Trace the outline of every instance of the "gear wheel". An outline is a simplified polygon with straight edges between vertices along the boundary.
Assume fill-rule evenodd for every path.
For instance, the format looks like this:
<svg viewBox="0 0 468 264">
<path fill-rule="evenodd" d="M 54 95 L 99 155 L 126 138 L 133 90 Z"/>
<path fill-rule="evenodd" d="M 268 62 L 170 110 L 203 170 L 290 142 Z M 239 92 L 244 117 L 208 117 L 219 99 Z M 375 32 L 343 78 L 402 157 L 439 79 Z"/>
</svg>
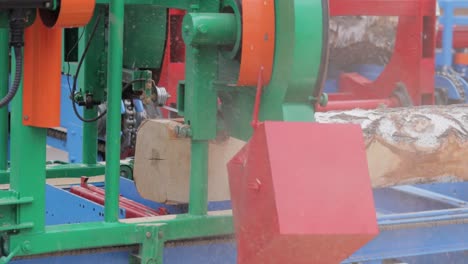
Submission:
<svg viewBox="0 0 468 264">
<path fill-rule="evenodd" d="M 450 68 L 447 68 L 436 72 L 438 73 L 435 73 L 440 76 L 445 77 L 451 81 L 455 86 L 455 88 L 460 95 L 461 99 L 460 100 L 461 102 L 465 102 L 466 100 L 466 95 L 463 84 L 461 83 L 459 79 L 459 75 L 454 69 Z"/>
</svg>

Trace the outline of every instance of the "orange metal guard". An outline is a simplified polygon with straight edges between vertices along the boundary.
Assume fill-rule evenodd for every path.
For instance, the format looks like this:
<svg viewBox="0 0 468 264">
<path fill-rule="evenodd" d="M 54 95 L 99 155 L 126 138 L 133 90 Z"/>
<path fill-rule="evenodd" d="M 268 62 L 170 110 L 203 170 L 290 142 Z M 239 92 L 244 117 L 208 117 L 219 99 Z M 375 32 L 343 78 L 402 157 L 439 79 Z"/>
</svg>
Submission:
<svg viewBox="0 0 468 264">
<path fill-rule="evenodd" d="M 263 66 L 264 70 L 264 74 L 263 79 L 265 84 L 268 84 L 271 78 L 273 65 L 275 42 L 275 0 L 250 0 L 242 2 L 242 11 L 243 15 L 242 50 L 240 71 L 238 85 L 243 86 L 255 86 L 257 83 L 259 69 Z"/>
<path fill-rule="evenodd" d="M 56 13 L 55 18 L 52 22 L 44 20 L 44 16 L 41 13 L 41 19 L 36 19 L 33 25 L 26 29 L 25 35 L 24 58 L 25 56 L 24 69 L 23 107 L 23 125 L 46 128 L 60 127 L 61 72 L 62 50 L 62 27 L 69 27 L 82 26 L 88 23 L 91 18 L 94 11 L 95 0 L 62 0 L 60 11 Z M 51 13 L 49 18 L 54 16 Z"/>
</svg>

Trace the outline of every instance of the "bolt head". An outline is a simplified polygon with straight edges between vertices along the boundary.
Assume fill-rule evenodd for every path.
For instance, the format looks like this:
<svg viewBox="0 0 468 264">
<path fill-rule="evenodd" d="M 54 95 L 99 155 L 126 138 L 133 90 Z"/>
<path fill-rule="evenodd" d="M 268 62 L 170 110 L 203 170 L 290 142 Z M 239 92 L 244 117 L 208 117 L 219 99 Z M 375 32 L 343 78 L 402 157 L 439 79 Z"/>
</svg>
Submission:
<svg viewBox="0 0 468 264">
<path fill-rule="evenodd" d="M 146 232 L 146 238 L 149 238 L 147 239 L 151 238 L 152 235 L 151 232 Z"/>
<path fill-rule="evenodd" d="M 202 24 L 203 25 L 199 25 L 197 28 L 200 33 L 205 34 L 208 32 L 207 26 Z"/>
<path fill-rule="evenodd" d="M 24 252 L 28 252 L 31 251 L 31 247 L 32 249 L 30 241 L 25 241 L 22 246 L 22 248 Z"/>
</svg>

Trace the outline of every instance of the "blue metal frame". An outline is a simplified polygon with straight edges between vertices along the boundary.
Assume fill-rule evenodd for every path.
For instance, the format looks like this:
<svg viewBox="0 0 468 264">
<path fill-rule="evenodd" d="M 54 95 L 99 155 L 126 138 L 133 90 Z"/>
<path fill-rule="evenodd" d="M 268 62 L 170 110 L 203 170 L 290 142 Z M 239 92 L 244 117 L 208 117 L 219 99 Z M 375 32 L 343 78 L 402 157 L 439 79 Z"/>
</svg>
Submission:
<svg viewBox="0 0 468 264">
<path fill-rule="evenodd" d="M 444 26 L 442 38 L 442 48 L 436 52 L 436 65 L 437 73 L 435 77 L 435 84 L 437 89 L 444 89 L 449 99 L 459 101 L 464 99 L 456 88 L 455 79 L 462 85 L 465 94 L 468 94 L 468 69 L 466 65 L 455 65 L 453 61 L 453 39 L 454 35 L 453 28 L 456 25 L 468 25 L 468 17 L 454 15 L 454 10 L 458 8 L 468 8 L 468 2 L 465 0 L 438 0 L 439 7 L 444 10 L 444 15 L 439 17 L 439 23 Z M 445 73 L 449 72 L 455 77 L 449 78 Z M 466 95 L 463 102 L 468 102 L 468 98 Z"/>
<path fill-rule="evenodd" d="M 444 15 L 439 17 L 439 21 L 444 27 L 442 39 L 442 62 L 441 66 L 451 67 L 453 64 L 453 56 L 452 52 L 453 46 L 453 38 L 454 34 L 452 29 L 456 25 L 468 25 L 468 17 L 454 16 L 454 10 L 458 8 L 468 8 L 468 1 L 464 0 L 438 0 L 439 7 L 444 10 Z"/>
<path fill-rule="evenodd" d="M 78 163 L 82 162 L 82 148 L 83 132 L 82 123 L 76 116 L 73 111 L 72 103 L 69 97 L 70 95 L 69 87 L 67 78 L 69 78 L 70 85 L 73 85 L 73 78 L 70 76 L 62 75 L 61 82 L 61 111 L 60 124 L 61 128 L 66 130 L 67 137 L 65 141 L 50 137 L 47 137 L 47 144 L 53 147 L 64 151 L 68 153 L 70 163 Z M 82 110 L 80 106 L 78 110 L 82 116 Z"/>
</svg>

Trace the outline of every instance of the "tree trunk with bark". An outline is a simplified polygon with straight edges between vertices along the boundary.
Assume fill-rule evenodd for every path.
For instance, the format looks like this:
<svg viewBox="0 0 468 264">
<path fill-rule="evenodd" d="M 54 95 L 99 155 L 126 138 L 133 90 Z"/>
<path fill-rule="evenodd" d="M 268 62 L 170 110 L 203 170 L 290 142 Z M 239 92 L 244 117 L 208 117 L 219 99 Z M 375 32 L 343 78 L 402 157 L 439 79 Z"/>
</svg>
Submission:
<svg viewBox="0 0 468 264">
<path fill-rule="evenodd" d="M 359 64 L 369 64 L 386 65 L 390 59 L 393 53 L 398 22 L 398 17 L 357 16 L 346 16 L 342 17 L 331 17 L 330 22 L 329 34 L 330 56 L 329 63 L 333 70 L 344 71 L 350 70 L 352 66 Z"/>
<path fill-rule="evenodd" d="M 368 110 L 354 110 L 339 112 L 316 113 L 317 122 L 324 123 L 352 123 L 361 125 L 365 140 L 370 174 L 373 187 L 383 187 L 399 185 L 441 182 L 455 182 L 468 180 L 468 105 L 453 105 L 449 106 L 431 106 L 404 108 Z"/>
</svg>

